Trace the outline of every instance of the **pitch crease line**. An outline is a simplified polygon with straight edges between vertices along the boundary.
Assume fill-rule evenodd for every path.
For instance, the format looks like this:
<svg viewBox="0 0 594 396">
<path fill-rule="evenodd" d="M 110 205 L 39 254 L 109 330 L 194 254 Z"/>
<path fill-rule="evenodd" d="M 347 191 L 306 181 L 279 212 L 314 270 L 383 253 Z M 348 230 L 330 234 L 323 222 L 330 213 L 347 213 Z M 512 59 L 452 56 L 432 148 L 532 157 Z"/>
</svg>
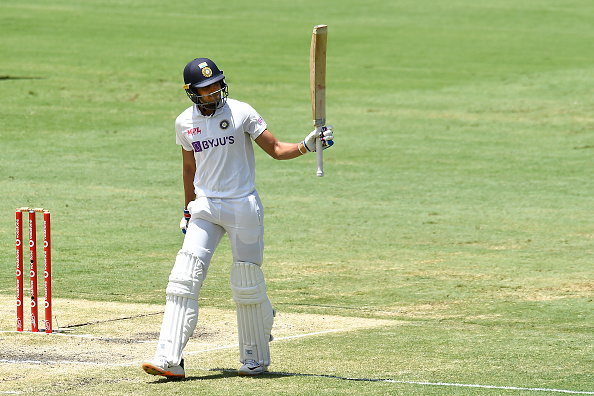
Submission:
<svg viewBox="0 0 594 396">
<path fill-rule="evenodd" d="M 78 361 L 69 361 L 65 360 L 57 361 L 47 360 L 49 361 L 31 360 L 18 360 L 0 359 L 0 364 L 4 363 L 11 364 L 36 364 L 40 365 L 55 364 L 76 364 L 80 365 L 99 366 L 113 366 L 113 365 L 105 363 L 90 362 Z"/>
<path fill-rule="evenodd" d="M 326 334 L 328 333 L 344 331 L 344 329 L 336 329 L 334 330 L 330 330 L 312 333 L 303 334 L 299 335 L 282 337 L 276 338 L 272 341 L 278 341 L 290 339 L 301 338 L 311 336 Z M 204 349 L 205 350 L 191 351 L 183 354 L 185 355 L 191 355 L 218 350 L 228 349 L 238 347 L 238 344 L 233 344 L 231 345 L 227 345 L 223 346 Z"/>
<path fill-rule="evenodd" d="M 319 335 L 336 332 L 345 331 L 345 329 L 335 329 L 333 330 L 328 330 L 319 332 L 303 334 L 292 336 L 274 338 L 274 341 L 278 341 L 290 339 L 301 338 L 311 336 Z M 184 352 L 184 356 L 188 356 L 203 353 L 219 350 L 229 349 L 238 347 L 238 344 L 230 344 L 228 345 L 215 347 L 194 351 Z M 133 362 L 128 362 L 124 363 L 114 364 L 114 366 L 126 366 L 138 364 L 143 361 L 135 361 Z"/>
<path fill-rule="evenodd" d="M 24 332 L 6 330 L 2 330 L 0 333 L 9 333 L 26 335 L 39 336 L 47 337 L 52 336 L 70 337 L 77 338 L 87 338 L 92 339 L 97 338 L 101 338 L 103 337 L 96 336 L 89 334 L 71 334 L 54 332 L 49 334 L 42 331 L 36 332 L 22 331 Z"/>
</svg>

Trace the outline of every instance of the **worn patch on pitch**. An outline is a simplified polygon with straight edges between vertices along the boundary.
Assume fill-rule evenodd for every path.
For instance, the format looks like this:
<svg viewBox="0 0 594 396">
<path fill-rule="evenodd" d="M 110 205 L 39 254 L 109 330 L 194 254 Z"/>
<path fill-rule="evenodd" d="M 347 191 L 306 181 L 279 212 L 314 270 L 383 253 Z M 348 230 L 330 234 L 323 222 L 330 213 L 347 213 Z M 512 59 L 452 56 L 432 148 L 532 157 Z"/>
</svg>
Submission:
<svg viewBox="0 0 594 396">
<path fill-rule="evenodd" d="M 4 348 L 0 364 L 78 364 L 83 365 L 94 364 L 103 365 L 134 364 L 146 359 L 150 359 L 154 354 L 159 335 L 164 306 L 155 305 L 55 299 L 53 303 L 54 334 L 32 334 L 29 329 L 22 333 L 16 333 L 16 309 L 12 297 L 0 296 L 0 340 Z M 395 325 L 394 320 L 368 319 L 327 315 L 301 314 L 277 312 L 272 333 L 276 340 L 280 340 L 325 333 Z M 235 348 L 238 342 L 235 311 L 201 307 L 197 327 L 184 351 L 188 355 Z M 43 313 L 40 309 L 40 327 L 43 323 Z"/>
</svg>

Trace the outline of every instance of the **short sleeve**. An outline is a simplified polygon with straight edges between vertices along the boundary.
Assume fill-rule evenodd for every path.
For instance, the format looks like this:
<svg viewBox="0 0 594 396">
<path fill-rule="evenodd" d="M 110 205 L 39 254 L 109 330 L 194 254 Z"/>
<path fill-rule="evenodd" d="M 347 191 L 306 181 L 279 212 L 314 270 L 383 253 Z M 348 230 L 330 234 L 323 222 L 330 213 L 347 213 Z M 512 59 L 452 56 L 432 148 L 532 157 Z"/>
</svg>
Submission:
<svg viewBox="0 0 594 396">
<path fill-rule="evenodd" d="M 250 136 L 252 140 L 254 140 L 267 129 L 267 124 L 257 111 L 248 105 L 249 109 L 248 115 L 245 120 L 245 124 L 244 126 L 245 130 Z"/>
<path fill-rule="evenodd" d="M 176 144 L 181 145 L 185 151 L 193 151 L 193 148 L 190 142 L 187 138 L 187 135 L 184 130 L 183 126 L 180 122 L 178 117 L 175 124 L 176 136 Z"/>
</svg>

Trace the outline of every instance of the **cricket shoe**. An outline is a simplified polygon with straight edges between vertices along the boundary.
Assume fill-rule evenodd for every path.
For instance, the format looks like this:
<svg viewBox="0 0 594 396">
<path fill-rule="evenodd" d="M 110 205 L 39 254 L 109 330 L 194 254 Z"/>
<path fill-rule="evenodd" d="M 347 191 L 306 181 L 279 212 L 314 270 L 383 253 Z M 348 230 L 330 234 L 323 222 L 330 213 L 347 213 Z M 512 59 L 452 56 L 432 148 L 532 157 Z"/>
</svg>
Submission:
<svg viewBox="0 0 594 396">
<path fill-rule="evenodd" d="M 243 376 L 247 376 L 258 375 L 263 373 L 267 371 L 268 366 L 264 366 L 259 364 L 259 363 L 254 360 L 248 358 L 242 366 L 238 371 L 238 374 Z"/>
<path fill-rule="evenodd" d="M 174 379 L 181 378 L 185 378 L 184 359 L 181 360 L 180 365 L 170 366 L 165 358 L 161 357 L 152 360 L 143 362 L 142 367 L 145 372 L 152 375 L 157 375 L 166 377 Z"/>
</svg>

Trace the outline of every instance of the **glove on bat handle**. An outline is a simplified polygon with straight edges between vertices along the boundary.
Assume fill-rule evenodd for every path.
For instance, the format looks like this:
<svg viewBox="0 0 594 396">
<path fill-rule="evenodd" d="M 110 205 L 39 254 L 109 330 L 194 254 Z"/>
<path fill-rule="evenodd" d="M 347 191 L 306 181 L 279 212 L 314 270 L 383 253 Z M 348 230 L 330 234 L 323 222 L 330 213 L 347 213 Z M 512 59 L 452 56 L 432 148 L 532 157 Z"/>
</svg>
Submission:
<svg viewBox="0 0 594 396">
<path fill-rule="evenodd" d="M 323 165 L 323 153 L 322 140 L 319 136 L 316 140 L 317 165 L 317 175 L 318 177 L 322 177 L 324 176 Z M 323 126 L 316 126 L 316 130 L 321 133 L 321 130 Z"/>
</svg>

